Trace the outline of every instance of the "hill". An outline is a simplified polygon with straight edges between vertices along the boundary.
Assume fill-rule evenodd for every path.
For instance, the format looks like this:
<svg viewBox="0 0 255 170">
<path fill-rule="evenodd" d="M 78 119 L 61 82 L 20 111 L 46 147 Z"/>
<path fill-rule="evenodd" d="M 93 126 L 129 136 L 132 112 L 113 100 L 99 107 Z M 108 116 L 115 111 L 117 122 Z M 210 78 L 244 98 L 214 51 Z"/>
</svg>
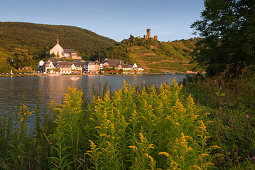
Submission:
<svg viewBox="0 0 255 170">
<path fill-rule="evenodd" d="M 8 51 L 12 51 L 15 47 L 22 48 L 29 50 L 33 55 L 39 55 L 44 53 L 44 51 L 48 51 L 56 44 L 56 40 L 57 36 L 59 37 L 61 46 L 64 48 L 70 48 L 74 49 L 83 56 L 88 57 L 92 56 L 97 50 L 101 50 L 110 46 L 115 42 L 114 40 L 101 36 L 95 33 L 88 30 L 73 26 L 54 25 L 36 24 L 32 23 L 14 22 L 0 22 L 0 43 L 2 48 Z"/>
<path fill-rule="evenodd" d="M 0 42 L 1 46 L 0 51 L 0 62 L 2 71 L 7 69 L 6 59 L 10 54 L 14 48 L 20 48 L 29 50 L 32 55 L 36 58 L 42 58 L 46 56 L 51 48 L 56 44 L 56 40 L 57 36 L 59 37 L 61 46 L 64 48 L 75 49 L 78 53 L 80 55 L 85 58 L 89 58 L 94 55 L 97 51 L 102 50 L 114 44 L 115 42 L 114 40 L 101 36 L 95 33 L 88 30 L 72 26 L 54 25 L 36 24 L 32 23 L 16 22 L 0 22 Z"/>
<path fill-rule="evenodd" d="M 182 40 L 170 42 L 160 42 L 155 39 L 150 39 L 146 40 L 141 38 L 136 38 L 132 40 L 128 39 L 123 40 L 121 43 L 118 43 L 111 47 L 105 50 L 98 54 L 98 58 L 120 58 L 128 62 L 134 63 L 135 62 L 145 68 L 147 72 L 185 72 L 193 70 L 194 67 L 196 67 L 196 64 L 192 64 L 190 63 L 192 59 L 191 54 L 195 47 L 196 42 L 201 39 L 197 39 Z M 202 71 L 196 69 L 193 71 Z"/>
<path fill-rule="evenodd" d="M 11 54 L 7 51 L 4 49 L 0 47 L 0 73 L 5 72 L 6 72 L 10 71 L 10 66 L 8 62 L 7 61 L 8 58 Z"/>
</svg>

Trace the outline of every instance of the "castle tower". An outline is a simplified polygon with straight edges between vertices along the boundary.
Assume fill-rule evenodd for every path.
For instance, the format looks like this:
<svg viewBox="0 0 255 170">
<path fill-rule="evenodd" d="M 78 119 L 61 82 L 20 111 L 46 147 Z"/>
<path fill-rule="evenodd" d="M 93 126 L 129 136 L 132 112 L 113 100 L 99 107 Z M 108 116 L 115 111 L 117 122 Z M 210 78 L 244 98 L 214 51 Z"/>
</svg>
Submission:
<svg viewBox="0 0 255 170">
<path fill-rule="evenodd" d="M 150 38 L 151 38 L 151 29 L 147 29 L 147 37 Z"/>
</svg>

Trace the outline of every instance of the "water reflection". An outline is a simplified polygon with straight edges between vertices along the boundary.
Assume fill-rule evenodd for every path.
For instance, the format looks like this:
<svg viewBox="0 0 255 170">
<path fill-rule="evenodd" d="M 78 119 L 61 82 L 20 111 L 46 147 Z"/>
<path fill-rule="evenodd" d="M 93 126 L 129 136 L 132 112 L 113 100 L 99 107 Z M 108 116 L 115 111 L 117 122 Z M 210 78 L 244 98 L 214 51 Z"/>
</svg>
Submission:
<svg viewBox="0 0 255 170">
<path fill-rule="evenodd" d="M 44 106 L 48 107 L 51 101 L 59 104 L 63 101 L 64 95 L 68 87 L 75 87 L 82 90 L 87 98 L 91 98 L 93 95 L 93 90 L 103 93 L 104 85 L 107 84 L 107 88 L 113 91 L 121 88 L 123 84 L 123 80 L 132 85 L 132 86 L 145 84 L 149 86 L 153 84 L 158 87 L 164 82 L 171 83 L 175 76 L 177 82 L 182 80 L 186 75 L 136 75 L 129 76 L 127 75 L 123 76 L 89 75 L 87 76 L 56 76 L 34 77 L 0 77 L 0 113 L 4 107 L 8 110 L 10 108 L 17 105 L 21 101 L 26 105 L 28 105 L 31 109 L 36 107 L 35 106 L 37 100 L 40 104 L 40 106 Z"/>
</svg>

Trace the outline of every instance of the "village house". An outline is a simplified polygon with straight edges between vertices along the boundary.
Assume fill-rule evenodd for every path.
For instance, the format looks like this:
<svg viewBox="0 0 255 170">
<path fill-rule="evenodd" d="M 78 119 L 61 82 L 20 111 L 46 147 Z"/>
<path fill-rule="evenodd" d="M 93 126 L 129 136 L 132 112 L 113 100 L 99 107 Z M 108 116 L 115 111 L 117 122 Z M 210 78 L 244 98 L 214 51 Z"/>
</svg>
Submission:
<svg viewBox="0 0 255 170">
<path fill-rule="evenodd" d="M 100 64 L 98 60 L 96 61 L 90 61 L 85 63 L 84 68 L 85 73 L 96 74 L 100 73 L 99 72 L 99 70 Z"/>
<path fill-rule="evenodd" d="M 133 65 L 129 64 L 125 64 L 125 62 L 123 60 L 119 59 L 108 59 L 106 58 L 103 62 L 103 68 L 114 68 L 118 70 L 122 70 L 123 72 L 121 73 L 126 74 L 143 74 L 141 73 L 145 70 L 143 68 L 139 66 L 135 63 Z"/>
<path fill-rule="evenodd" d="M 85 62 L 73 62 L 72 67 L 72 74 L 79 74 L 83 73 L 84 63 Z"/>
<path fill-rule="evenodd" d="M 123 64 L 122 68 L 124 72 L 127 71 L 132 71 L 133 67 L 133 65 L 129 64 Z"/>
<path fill-rule="evenodd" d="M 75 59 L 72 61 L 58 61 L 54 62 L 52 59 L 45 62 L 43 60 L 39 61 L 38 66 L 38 72 L 48 74 L 80 74 L 84 73 L 95 74 L 102 73 L 121 74 L 142 74 L 144 70 L 144 69 L 136 64 L 136 63 L 132 64 L 128 64 L 124 63 L 124 61 L 120 59 L 105 59 L 101 64 L 98 60 L 96 61 L 89 61 L 85 62 L 84 60 Z"/>
<path fill-rule="evenodd" d="M 62 62 L 57 62 L 56 68 L 57 68 L 60 74 L 71 74 L 72 72 L 72 65 L 74 65 L 70 62 L 66 61 L 60 61 Z"/>
<path fill-rule="evenodd" d="M 44 73 L 45 72 L 44 69 L 44 65 L 46 63 L 42 60 L 40 60 L 38 64 L 37 72 L 38 71 L 40 73 Z"/>
<path fill-rule="evenodd" d="M 103 62 L 103 68 L 115 68 L 122 69 L 122 65 L 124 64 L 124 61 L 120 59 L 108 59 L 106 58 Z"/>
<path fill-rule="evenodd" d="M 141 66 L 138 66 L 135 62 L 133 65 L 133 69 L 136 75 L 137 74 L 142 74 L 144 70 Z"/>
<path fill-rule="evenodd" d="M 53 60 L 49 60 L 45 62 L 44 65 L 44 69 L 43 69 L 45 73 L 51 74 L 55 74 L 56 70 Z"/>
</svg>

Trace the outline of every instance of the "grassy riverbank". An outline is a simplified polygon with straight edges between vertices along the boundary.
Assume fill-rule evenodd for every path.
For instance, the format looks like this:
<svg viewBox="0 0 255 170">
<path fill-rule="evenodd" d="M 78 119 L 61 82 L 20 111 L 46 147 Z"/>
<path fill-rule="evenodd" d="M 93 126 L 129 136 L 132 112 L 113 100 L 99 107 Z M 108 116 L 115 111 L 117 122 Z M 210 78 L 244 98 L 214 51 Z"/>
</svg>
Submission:
<svg viewBox="0 0 255 170">
<path fill-rule="evenodd" d="M 225 82 L 223 86 L 217 79 L 216 84 L 210 79 L 203 81 L 198 80 L 186 82 L 184 87 L 174 82 L 170 85 L 164 84 L 160 88 L 150 87 L 131 87 L 124 82 L 123 88 L 111 94 L 108 92 L 90 102 L 84 99 L 83 92 L 75 89 L 69 89 L 62 106 L 52 103 L 50 113 L 39 113 L 39 104 L 37 109 L 31 112 L 23 104 L 10 115 L 2 112 L 0 122 L 0 168 L 5 169 L 35 169 L 39 167 L 43 169 L 57 168 L 62 169 L 152 169 L 173 169 L 178 168 L 182 169 L 247 168 L 254 168 L 254 153 L 255 147 L 254 134 L 254 97 L 251 89 L 255 91 L 253 83 L 249 84 L 250 80 L 246 75 L 242 78 L 238 78 L 235 88 L 240 90 L 235 92 L 236 98 L 234 105 L 226 105 L 226 101 L 232 102 L 231 88 Z"/>
<path fill-rule="evenodd" d="M 207 128 L 217 145 L 222 147 L 223 155 L 222 159 L 217 162 L 219 168 L 222 167 L 226 167 L 223 169 L 228 169 L 231 167 L 235 167 L 238 169 L 254 169 L 255 157 L 255 80 L 255 72 L 254 67 L 242 69 L 242 74 L 238 76 L 235 76 L 228 71 L 217 76 L 208 78 L 200 77 L 187 78 L 184 82 L 184 89 L 188 95 L 191 93 L 196 104 L 200 106 L 203 110 L 211 113 L 211 117 L 210 120 L 214 122 Z"/>
</svg>

